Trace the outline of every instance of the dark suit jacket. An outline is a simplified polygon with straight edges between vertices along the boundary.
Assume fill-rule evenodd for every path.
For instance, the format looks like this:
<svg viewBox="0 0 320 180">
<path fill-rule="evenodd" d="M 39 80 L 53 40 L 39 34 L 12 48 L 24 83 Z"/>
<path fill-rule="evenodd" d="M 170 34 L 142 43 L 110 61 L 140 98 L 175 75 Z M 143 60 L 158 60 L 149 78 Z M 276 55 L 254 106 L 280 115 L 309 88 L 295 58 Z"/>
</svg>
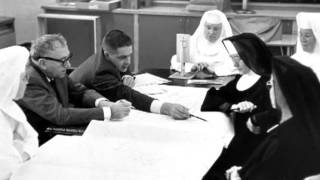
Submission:
<svg viewBox="0 0 320 180">
<path fill-rule="evenodd" d="M 151 104 L 154 99 L 148 96 L 138 92 L 127 86 L 123 84 L 121 79 L 124 74 L 131 74 L 129 70 L 125 73 L 121 73 L 111 61 L 104 56 L 101 49 L 98 53 L 91 56 L 76 69 L 70 74 L 71 79 L 76 82 L 80 82 L 86 86 L 92 88 L 96 90 L 107 98 L 112 101 L 116 101 L 120 99 L 125 99 L 131 102 L 135 108 L 145 111 L 150 111 Z"/>
<path fill-rule="evenodd" d="M 95 99 L 103 97 L 103 96 L 93 90 L 88 89 L 80 83 L 75 83 L 67 76 L 60 79 L 55 79 L 55 81 L 50 83 L 44 73 L 31 62 L 31 66 L 27 67 L 27 72 L 29 76 L 29 80 L 27 86 L 24 97 L 18 101 L 18 104 L 29 111 L 34 113 L 53 124 L 60 125 L 73 125 L 88 124 L 93 119 L 101 120 L 104 119 L 103 108 L 95 108 Z M 79 107 L 75 107 L 74 105 L 79 105 Z"/>
</svg>

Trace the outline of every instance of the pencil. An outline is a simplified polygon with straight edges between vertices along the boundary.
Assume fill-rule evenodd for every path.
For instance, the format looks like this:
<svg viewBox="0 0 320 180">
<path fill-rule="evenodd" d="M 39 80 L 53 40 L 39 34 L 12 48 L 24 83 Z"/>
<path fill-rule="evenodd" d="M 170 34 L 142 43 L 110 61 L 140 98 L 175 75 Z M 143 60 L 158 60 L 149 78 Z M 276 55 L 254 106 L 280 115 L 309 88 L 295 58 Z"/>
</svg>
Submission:
<svg viewBox="0 0 320 180">
<path fill-rule="evenodd" d="M 192 114 L 188 114 L 191 116 L 189 117 L 194 117 L 199 119 L 203 121 L 206 121 L 207 123 L 207 120 L 198 116 Z"/>
</svg>

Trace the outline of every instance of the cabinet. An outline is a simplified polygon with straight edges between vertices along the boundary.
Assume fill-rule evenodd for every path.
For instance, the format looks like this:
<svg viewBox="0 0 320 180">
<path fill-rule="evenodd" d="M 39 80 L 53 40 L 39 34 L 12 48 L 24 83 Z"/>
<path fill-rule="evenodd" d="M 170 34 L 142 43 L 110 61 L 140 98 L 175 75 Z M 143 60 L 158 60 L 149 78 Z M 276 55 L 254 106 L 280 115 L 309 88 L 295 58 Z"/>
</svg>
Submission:
<svg viewBox="0 0 320 180">
<path fill-rule="evenodd" d="M 94 30 L 91 22 L 85 21 L 80 19 L 76 20 L 52 19 L 46 22 L 47 24 L 46 28 L 48 33 L 60 33 L 64 35 L 67 40 L 70 49 L 73 53 L 73 57 L 71 61 L 72 66 L 76 67 L 79 65 L 100 48 L 100 43 L 105 33 L 113 29 L 119 29 L 125 32 L 131 37 L 133 37 L 133 15 L 129 14 L 119 14 L 101 11 L 91 11 L 87 10 L 77 11 L 62 10 L 58 8 L 56 9 L 50 9 L 45 11 L 45 14 L 54 14 L 58 15 L 58 16 L 62 14 L 72 16 L 77 16 L 98 17 L 100 26 L 96 26 L 96 31 L 99 31 L 95 40 L 92 36 Z M 95 45 L 91 43 L 95 41 L 99 43 Z M 131 66 L 132 68 L 134 65 L 134 61 Z"/>
<path fill-rule="evenodd" d="M 104 24 L 104 26 L 102 28 L 104 32 L 102 35 L 103 36 L 108 32 L 114 29 L 118 29 L 124 32 L 131 37 L 134 42 L 134 27 L 133 22 L 134 24 L 134 18 L 132 14 L 123 14 L 109 13 L 101 16 L 99 16 L 104 18 L 103 22 Z M 134 51 L 131 58 L 132 59 L 130 67 L 130 68 L 133 72 L 136 63 L 137 63 L 134 59 Z M 133 47 L 134 49 L 137 47 Z"/>
<path fill-rule="evenodd" d="M 56 7 L 47 9 L 45 7 L 45 13 L 60 14 L 81 15 L 95 16 L 99 16 L 101 20 L 101 38 L 103 37 L 105 33 L 113 29 L 120 29 L 127 33 L 129 36 L 133 37 L 133 15 L 131 14 L 126 14 L 114 13 L 107 11 L 100 11 L 88 10 L 66 9 L 60 8 L 60 6 Z"/>
<path fill-rule="evenodd" d="M 99 16 L 76 15 L 60 14 L 51 14 L 47 13 L 38 15 L 39 30 L 39 35 L 47 34 L 51 34 L 58 33 L 63 35 L 67 41 L 70 50 L 74 55 L 70 61 L 72 66 L 75 67 L 82 63 L 86 59 L 94 53 L 97 52 L 100 45 L 101 39 L 101 22 Z"/>
<path fill-rule="evenodd" d="M 103 28 L 105 31 L 105 33 L 103 35 L 111 30 L 116 29 L 122 30 L 123 31 L 131 37 L 134 37 L 133 26 L 134 21 L 133 19 L 133 15 L 129 14 L 120 14 L 108 13 L 106 17 L 104 22 L 105 24 Z"/>
<path fill-rule="evenodd" d="M 141 70 L 151 68 L 170 68 L 170 62 L 171 58 L 176 52 L 176 33 L 182 33 L 193 34 L 199 23 L 201 17 L 167 16 L 143 15 L 139 15 L 139 64 L 138 69 Z"/>
<path fill-rule="evenodd" d="M 153 67 L 162 68 L 168 68 L 170 65 L 170 59 L 173 54 L 175 54 L 175 49 L 176 33 L 185 33 L 184 27 L 183 18 L 178 17 L 174 16 L 162 16 L 144 15 L 140 15 L 139 18 L 139 64 L 138 69 L 140 70 L 148 68 L 155 68 Z"/>
<path fill-rule="evenodd" d="M 185 33 L 188 34 L 192 35 L 195 31 L 199 25 L 201 18 L 202 17 L 185 17 Z"/>
<path fill-rule="evenodd" d="M 131 69 L 135 72 L 137 72 L 147 68 L 168 68 L 170 65 L 170 59 L 176 52 L 176 33 L 182 33 L 193 34 L 199 23 L 202 14 L 192 14 L 191 17 L 189 12 L 177 13 L 172 13 L 165 7 L 162 12 L 170 12 L 168 13 L 155 13 L 152 11 L 146 13 L 142 10 L 136 10 L 118 9 L 111 11 L 104 11 L 89 9 L 79 9 L 71 7 L 67 7 L 60 4 L 44 7 L 46 13 L 69 14 L 99 16 L 101 20 L 101 40 L 105 33 L 113 29 L 119 29 L 127 33 L 133 40 L 133 52 L 131 65 Z M 79 43 L 77 43 L 71 46 L 79 46 Z M 85 52 L 86 50 L 80 52 Z"/>
<path fill-rule="evenodd" d="M 14 22 L 14 18 L 8 17 L 6 17 L 0 16 L 0 49 L 6 47 L 11 46 L 16 44 L 15 29 Z"/>
<path fill-rule="evenodd" d="M 187 12 L 184 7 L 164 6 L 154 6 L 146 8 L 136 9 L 124 9 L 120 8 L 109 11 L 104 11 L 92 9 L 79 9 L 72 7 L 67 7 L 60 4 L 49 6 L 44 7 L 46 13 L 78 14 L 83 15 L 92 15 L 99 16 L 101 20 L 101 36 L 113 29 L 120 29 L 127 33 L 133 40 L 133 52 L 131 69 L 136 72 L 150 68 L 168 68 L 170 65 L 170 59 L 176 52 L 176 34 L 178 33 L 193 34 L 199 24 L 202 14 L 201 12 Z M 296 32 L 293 30 L 297 28 L 293 26 L 297 12 L 298 11 L 292 11 L 286 12 L 283 16 L 283 11 L 265 10 L 257 10 L 255 16 L 266 16 L 279 17 L 283 24 L 283 30 L 282 32 L 285 36 L 279 41 L 274 41 L 268 42 L 269 47 L 275 46 L 276 54 L 280 54 L 278 46 L 282 47 L 286 47 L 287 53 L 290 53 L 295 45 L 295 40 Z M 228 17 L 239 16 L 253 16 L 245 14 L 239 15 L 231 11 L 224 12 Z M 289 52 L 288 48 L 290 46 L 291 50 Z"/>
<path fill-rule="evenodd" d="M 86 10 L 76 11 L 57 9 L 50 9 L 46 10 L 46 13 L 68 14 L 99 16 L 101 20 L 101 40 L 105 33 L 113 29 L 120 29 L 129 35 L 133 40 L 133 48 L 134 48 L 131 65 L 131 69 L 136 72 L 148 68 L 168 68 L 170 65 L 170 59 L 176 52 L 176 33 L 182 33 L 193 34 L 197 27 L 200 21 L 201 15 L 195 16 L 161 15 L 132 13 L 122 12 L 106 12 Z M 78 43 L 74 43 L 69 46 L 79 46 L 80 42 Z M 85 49 L 79 53 L 83 53 L 88 50 Z M 56 27 L 49 26 L 51 29 L 55 29 Z M 79 64 L 73 64 L 73 66 L 77 66 Z M 65 26 L 65 29 L 70 29 Z M 79 27 L 78 25 L 73 27 Z"/>
</svg>

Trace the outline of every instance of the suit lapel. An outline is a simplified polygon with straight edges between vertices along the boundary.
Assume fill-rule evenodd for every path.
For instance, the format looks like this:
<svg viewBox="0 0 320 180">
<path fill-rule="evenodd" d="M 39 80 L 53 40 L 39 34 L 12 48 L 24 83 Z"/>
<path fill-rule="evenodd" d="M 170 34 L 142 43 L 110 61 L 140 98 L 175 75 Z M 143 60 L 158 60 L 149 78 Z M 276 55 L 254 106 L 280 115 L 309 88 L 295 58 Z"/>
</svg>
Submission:
<svg viewBox="0 0 320 180">
<path fill-rule="evenodd" d="M 67 79 L 66 77 L 64 78 L 56 78 L 55 81 L 55 85 L 57 96 L 61 103 L 64 107 L 67 107 L 69 103 L 68 85 Z"/>
<path fill-rule="evenodd" d="M 48 77 L 33 63 L 30 59 L 30 63 L 33 68 L 38 72 L 43 80 L 48 86 L 50 93 L 56 94 L 55 95 L 59 101 L 63 106 L 64 107 L 68 107 L 69 101 L 68 103 L 69 98 L 68 91 L 68 82 L 67 77 L 59 79 L 55 79 L 53 82 L 49 82 Z"/>
</svg>

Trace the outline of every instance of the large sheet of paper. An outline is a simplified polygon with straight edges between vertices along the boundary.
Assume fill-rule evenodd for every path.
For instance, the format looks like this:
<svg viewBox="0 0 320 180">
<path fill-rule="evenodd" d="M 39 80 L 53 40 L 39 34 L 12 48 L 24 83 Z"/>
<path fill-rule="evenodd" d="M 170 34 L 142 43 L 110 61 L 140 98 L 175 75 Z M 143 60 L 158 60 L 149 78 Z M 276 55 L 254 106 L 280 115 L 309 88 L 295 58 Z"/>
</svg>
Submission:
<svg viewBox="0 0 320 180">
<path fill-rule="evenodd" d="M 228 119 L 224 114 L 216 112 L 212 112 L 210 116 L 206 115 L 209 121 L 205 122 L 195 118 L 191 118 L 185 121 L 177 121 L 167 116 L 137 111 L 132 111 L 129 117 L 125 118 L 120 122 L 108 122 L 92 121 L 83 136 L 92 140 L 92 147 L 96 146 L 100 148 L 101 152 L 108 152 L 106 159 L 111 159 L 108 165 L 111 171 L 120 173 L 123 179 L 182 179 L 201 179 L 203 175 L 207 172 L 213 163 L 218 157 L 229 135 L 232 134 L 232 128 Z M 97 140 L 99 145 L 95 144 L 93 139 Z M 101 149 L 106 142 L 105 149 Z"/>
<path fill-rule="evenodd" d="M 91 152 L 87 149 L 82 137 L 78 136 L 60 136 L 55 136 L 55 137 L 42 146 L 40 147 L 39 151 L 36 156 L 21 166 L 21 167 L 18 171 L 14 173 L 11 179 L 18 180 L 40 180 L 44 179 L 49 180 L 60 180 L 64 179 L 68 180 L 75 179 L 81 179 L 85 180 L 94 179 L 99 179 L 101 167 L 97 166 L 95 168 L 91 156 Z"/>
<path fill-rule="evenodd" d="M 193 117 L 186 120 L 174 120 L 168 116 L 134 110 L 131 111 L 129 116 L 119 121 L 92 121 L 82 137 L 57 136 L 41 147 L 38 155 L 33 159 L 21 167 L 14 175 L 12 179 L 17 180 L 34 180 L 38 179 L 55 180 L 65 180 L 78 179 L 89 180 L 93 179 L 98 180 L 110 179 L 115 180 L 161 180 L 165 179 L 184 180 L 194 180 L 201 179 L 218 157 L 226 143 L 230 141 L 233 135 L 233 128 L 231 122 L 223 113 L 215 112 L 200 112 L 200 107 L 207 91 L 205 88 L 195 88 L 175 86 L 169 86 L 161 85 L 162 88 L 166 90 L 166 94 L 158 94 L 153 97 L 166 101 L 182 104 L 190 108 L 192 113 L 203 118 L 209 120 L 206 122 Z"/>
<path fill-rule="evenodd" d="M 200 179 L 207 171 L 218 157 L 224 145 L 226 137 L 232 132 L 232 128 L 227 117 L 223 113 L 213 112 L 205 117 L 210 120 L 206 122 L 193 118 L 183 121 L 174 120 L 168 116 L 138 111 L 132 111 L 128 117 L 120 121 L 92 121 L 82 137 L 57 136 L 46 144 L 40 148 L 40 152 L 36 157 L 26 164 L 14 175 L 12 179 L 17 180 L 32 180 L 36 179 L 57 180 L 82 179 L 87 180 L 91 179 L 100 180 L 106 179 L 119 180 L 161 180 L 165 179 L 184 180 L 189 180 Z"/>
</svg>

